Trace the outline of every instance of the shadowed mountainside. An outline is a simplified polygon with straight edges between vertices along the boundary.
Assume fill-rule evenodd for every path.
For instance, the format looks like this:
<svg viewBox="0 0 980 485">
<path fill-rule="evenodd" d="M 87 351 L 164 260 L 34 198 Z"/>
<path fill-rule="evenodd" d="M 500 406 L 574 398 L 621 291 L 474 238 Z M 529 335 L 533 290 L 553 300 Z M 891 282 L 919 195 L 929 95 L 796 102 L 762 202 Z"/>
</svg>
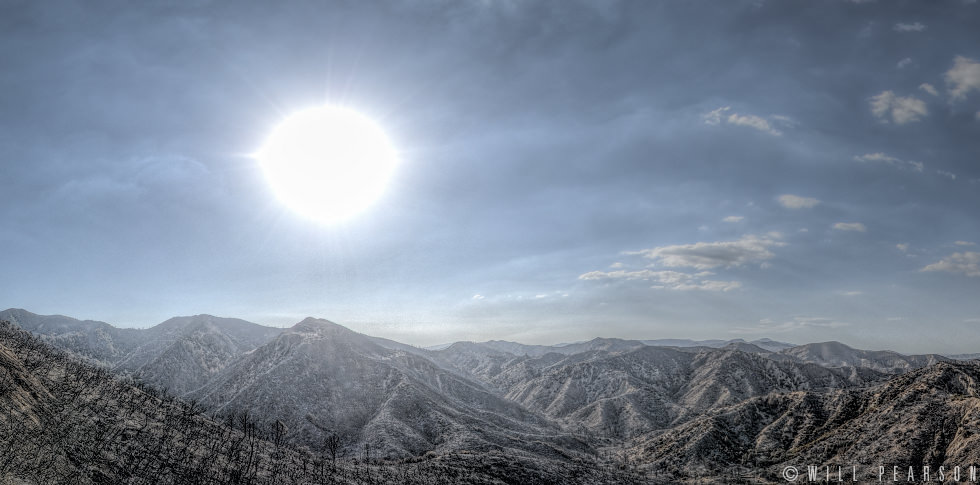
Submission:
<svg viewBox="0 0 980 485">
<path fill-rule="evenodd" d="M 343 436 L 353 446 L 369 445 L 380 456 L 401 456 L 422 454 L 428 451 L 455 449 L 482 450 L 531 447 L 536 454 L 556 455 L 589 451 L 589 447 L 563 432 L 555 423 L 493 393 L 414 354 L 380 347 L 370 338 L 328 321 L 309 318 L 229 366 L 219 374 L 211 385 L 190 395 L 207 407 L 220 410 L 246 411 L 280 419 L 289 426 L 291 436 L 299 442 L 314 443 L 325 431 Z"/>
<path fill-rule="evenodd" d="M 854 349 L 836 341 L 796 346 L 772 341 L 668 341 L 686 345 L 652 346 L 646 341 L 606 339 L 552 346 L 529 346 L 503 341 L 455 343 L 439 350 L 426 350 L 385 339 L 363 335 L 329 321 L 309 318 L 286 330 L 205 315 L 175 318 L 147 330 L 117 329 L 108 324 L 9 310 L 1 313 L 38 337 L 4 326 L 9 342 L 33 342 L 28 345 L 0 343 L 0 400 L 9 437 L 41 432 L 39 446 L 8 438 L 7 474 L 44 473 L 22 461 L 28 451 L 52 457 L 37 461 L 62 474 L 78 473 L 97 483 L 100 472 L 116 478 L 128 476 L 98 452 L 140 456 L 139 468 L 156 452 L 177 477 L 203 473 L 200 456 L 213 456 L 224 484 L 235 473 L 293 473 L 284 483 L 307 483 L 310 470 L 295 471 L 298 461 L 323 458 L 326 440 L 333 440 L 341 456 L 389 460 L 386 465 L 364 466 L 380 475 L 407 470 L 398 463 L 424 463 L 428 472 L 415 465 L 416 477 L 468 476 L 460 483 L 595 482 L 697 483 L 738 470 L 763 481 L 777 480 L 780 467 L 797 463 L 837 465 L 897 463 L 913 466 L 952 463 L 963 467 L 976 462 L 978 362 L 958 362 L 946 357 Z M 237 472 L 240 449 L 195 435 L 235 436 L 262 455 Z M 158 431 L 144 448 L 130 449 L 132 422 Z M 353 468 L 338 467 L 332 483 L 372 483 Z M 188 405 L 156 389 L 166 389 L 194 403 Z M 222 417 L 218 421 L 195 413 L 199 409 Z"/>
<path fill-rule="evenodd" d="M 526 483 L 622 483 L 631 479 L 594 461 L 556 460 L 530 453 L 472 452 L 433 453 L 398 462 L 383 462 L 363 454 L 354 459 L 342 449 L 336 459 L 324 443 L 316 447 L 295 447 L 286 441 L 284 423 L 264 423 L 245 413 L 205 416 L 200 406 L 168 396 L 154 388 L 113 377 L 108 371 L 77 359 L 9 323 L 0 320 L 0 482 L 22 484 L 63 483 L 84 484 L 126 483 L 137 484 L 384 484 L 395 483 L 418 484 L 443 483 L 478 484 Z"/>
<path fill-rule="evenodd" d="M 893 464 L 921 471 L 923 466 L 930 466 L 934 474 L 942 464 L 948 469 L 980 464 L 980 362 L 958 363 L 941 362 L 866 388 L 837 390 L 827 392 L 805 391 L 769 394 L 716 410 L 663 433 L 655 433 L 633 440 L 629 448 L 630 458 L 652 470 L 689 474 L 695 471 L 708 476 L 736 468 L 768 472 L 774 478 L 784 466 L 792 465 L 855 466 L 864 472 Z M 867 481 L 878 477 L 859 476 Z"/>
</svg>

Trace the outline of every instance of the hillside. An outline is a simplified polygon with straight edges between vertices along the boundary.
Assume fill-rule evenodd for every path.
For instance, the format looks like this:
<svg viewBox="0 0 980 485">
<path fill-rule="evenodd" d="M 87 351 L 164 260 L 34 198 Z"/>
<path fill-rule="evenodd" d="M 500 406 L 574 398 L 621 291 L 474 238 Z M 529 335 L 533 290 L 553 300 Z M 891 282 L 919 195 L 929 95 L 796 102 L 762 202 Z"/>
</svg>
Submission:
<svg viewBox="0 0 980 485">
<path fill-rule="evenodd" d="M 949 471 L 955 466 L 965 467 L 980 463 L 980 364 L 942 362 L 867 388 L 825 392 L 807 391 L 768 394 L 717 410 L 663 433 L 653 433 L 635 440 L 629 450 L 631 459 L 652 471 L 663 471 L 685 475 L 696 473 L 711 475 L 738 468 L 763 473 L 775 480 L 784 466 L 806 464 L 825 466 L 858 466 L 862 473 L 859 479 L 872 480 L 865 474 L 884 464 L 898 464 L 919 470 L 928 465 L 934 471 L 944 464 Z"/>
<path fill-rule="evenodd" d="M 959 362 L 937 355 L 912 355 L 855 349 L 835 341 L 794 346 L 773 341 L 699 341 L 702 345 L 653 346 L 641 341 L 600 339 L 557 346 L 526 346 L 510 342 L 457 342 L 439 350 L 428 350 L 358 333 L 328 320 L 308 318 L 286 330 L 206 315 L 174 318 L 149 329 L 122 331 L 107 324 L 7 310 L 19 323 L 4 325 L 0 345 L 0 404 L 3 410 L 2 470 L 8 478 L 38 476 L 54 483 L 75 473 L 85 477 L 80 483 L 128 481 L 139 484 L 155 470 L 167 470 L 162 483 L 234 483 L 247 475 L 256 483 L 273 480 L 283 483 L 371 483 L 383 476 L 390 482 L 438 483 L 449 477 L 461 483 L 551 483 L 696 482 L 736 471 L 766 482 L 783 467 L 798 463 L 845 464 L 975 462 L 979 362 Z M 328 441 L 341 459 L 328 479 L 323 473 Z"/>
<path fill-rule="evenodd" d="M 309 318 L 298 324 L 228 367 L 218 375 L 213 384 L 191 395 L 207 407 L 221 411 L 245 411 L 283 421 L 289 428 L 289 438 L 301 443 L 313 444 L 326 432 L 343 436 L 347 446 L 356 450 L 368 444 L 381 457 L 402 457 L 422 454 L 429 451 L 529 449 L 548 456 L 590 454 L 589 447 L 565 433 L 554 423 L 490 392 L 478 384 L 451 373 L 416 355 L 382 347 L 369 338 L 328 321 Z"/>
<path fill-rule="evenodd" d="M 539 483 L 623 483 L 624 476 L 593 461 L 558 460 L 530 454 L 502 453 L 498 451 L 433 453 L 398 462 L 383 462 L 363 451 L 338 449 L 335 457 L 324 440 L 314 447 L 294 447 L 284 438 L 288 430 L 282 423 L 265 423 L 246 413 L 224 413 L 214 418 L 201 413 L 201 406 L 167 396 L 154 388 L 114 378 L 103 368 L 95 367 L 51 346 L 11 324 L 0 320 L 0 482 L 24 484 L 61 483 L 84 484 L 124 483 L 141 484 L 238 484 L 321 484 L 455 483 L 468 484 Z"/>
</svg>

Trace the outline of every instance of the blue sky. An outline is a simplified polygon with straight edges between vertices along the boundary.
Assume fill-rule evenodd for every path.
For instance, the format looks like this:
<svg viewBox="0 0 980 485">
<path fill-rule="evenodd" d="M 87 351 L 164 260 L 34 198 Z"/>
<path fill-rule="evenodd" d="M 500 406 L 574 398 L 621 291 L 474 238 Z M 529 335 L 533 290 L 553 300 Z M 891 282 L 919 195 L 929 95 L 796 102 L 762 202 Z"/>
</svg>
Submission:
<svg viewBox="0 0 980 485">
<path fill-rule="evenodd" d="M 607 337 L 771 338 L 795 342 L 838 340 L 861 347 L 908 351 L 977 352 L 980 345 L 980 56 L 980 4 L 969 1 L 536 2 L 431 0 L 410 2 L 140 2 L 5 2 L 0 9 L 0 177 L 4 195 L 0 208 L 0 306 L 106 321 L 121 326 L 149 326 L 176 315 L 207 313 L 287 326 L 311 314 L 366 332 L 418 344 L 499 338 L 539 344 Z M 402 160 L 387 191 L 370 209 L 342 224 L 318 225 L 291 212 L 275 197 L 251 155 L 278 122 L 296 110 L 341 103 L 381 123 Z"/>
</svg>

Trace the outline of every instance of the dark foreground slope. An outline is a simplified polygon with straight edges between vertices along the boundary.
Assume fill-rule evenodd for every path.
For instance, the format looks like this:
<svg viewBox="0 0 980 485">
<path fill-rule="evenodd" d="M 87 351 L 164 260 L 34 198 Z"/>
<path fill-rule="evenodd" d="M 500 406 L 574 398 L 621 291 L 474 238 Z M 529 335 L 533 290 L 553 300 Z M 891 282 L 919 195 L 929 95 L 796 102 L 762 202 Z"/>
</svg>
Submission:
<svg viewBox="0 0 980 485">
<path fill-rule="evenodd" d="M 239 414 L 215 419 L 198 413 L 196 406 L 163 395 L 152 387 L 138 386 L 111 376 L 108 372 L 76 359 L 8 323 L 0 321 L 0 483 L 61 483 L 84 484 L 122 483 L 145 484 L 253 484 L 494 483 L 619 483 L 630 477 L 618 476 L 586 461 L 566 462 L 489 452 L 478 454 L 461 453 L 433 454 L 393 463 L 368 462 L 341 456 L 335 466 L 327 447 L 295 449 L 282 440 L 287 430 L 280 424 L 261 428 L 249 415 Z"/>
<path fill-rule="evenodd" d="M 634 441 L 629 451 L 633 462 L 640 463 L 649 471 L 681 475 L 719 476 L 738 470 L 775 479 L 786 466 L 843 467 L 847 469 L 857 467 L 857 480 L 877 481 L 878 466 L 899 467 L 904 481 L 909 466 L 919 473 L 927 465 L 936 474 L 941 465 L 946 469 L 980 467 L 980 362 L 949 363 L 941 362 L 866 388 L 820 392 L 810 391 L 768 394 L 720 409 L 662 433 L 653 433 Z"/>
</svg>

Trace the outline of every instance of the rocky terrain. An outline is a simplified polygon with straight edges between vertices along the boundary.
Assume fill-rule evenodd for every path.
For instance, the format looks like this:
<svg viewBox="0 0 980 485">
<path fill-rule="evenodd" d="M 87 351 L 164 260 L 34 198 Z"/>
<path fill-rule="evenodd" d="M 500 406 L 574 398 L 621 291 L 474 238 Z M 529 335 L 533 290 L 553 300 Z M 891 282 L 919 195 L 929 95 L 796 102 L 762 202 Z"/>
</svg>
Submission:
<svg viewBox="0 0 980 485">
<path fill-rule="evenodd" d="M 113 376 L 109 371 L 78 359 L 8 322 L 0 322 L 0 483 L 31 484 L 65 483 L 78 484 L 319 484 L 462 483 L 485 484 L 516 483 L 621 483 L 635 478 L 587 457 L 572 460 L 550 458 L 544 453 L 459 450 L 427 454 L 396 461 L 379 459 L 367 448 L 355 454 L 326 437 L 315 447 L 299 446 L 287 439 L 288 425 L 245 412 L 223 413 L 166 394 L 152 386 Z"/>
<path fill-rule="evenodd" d="M 36 472 L 79 473 L 98 483 L 99 472 L 118 479 L 130 469 L 167 468 L 174 483 L 210 472 L 211 483 L 231 483 L 243 473 L 269 483 L 324 483 L 323 462 L 329 455 L 334 484 L 370 480 L 356 473 L 415 473 L 419 479 L 449 476 L 462 483 L 594 483 L 710 481 L 779 482 L 781 469 L 791 465 L 860 466 L 863 474 L 880 466 L 968 466 L 977 462 L 979 364 L 966 356 L 914 355 L 855 349 L 837 342 L 796 345 L 773 341 L 651 341 L 608 339 L 548 346 L 498 341 L 457 343 L 429 350 L 361 334 L 329 321 L 309 318 L 285 330 L 205 315 L 174 318 L 149 329 L 118 329 L 108 324 L 13 310 L 0 312 L 4 325 L 0 358 L 5 453 L 0 476 L 24 477 Z M 29 429 L 48 437 L 34 445 L 16 438 Z M 251 459 L 243 466 L 234 442 L 248 443 Z M 320 475 L 310 475 L 314 463 L 321 463 Z M 30 452 L 45 458 L 25 461 Z"/>
</svg>

